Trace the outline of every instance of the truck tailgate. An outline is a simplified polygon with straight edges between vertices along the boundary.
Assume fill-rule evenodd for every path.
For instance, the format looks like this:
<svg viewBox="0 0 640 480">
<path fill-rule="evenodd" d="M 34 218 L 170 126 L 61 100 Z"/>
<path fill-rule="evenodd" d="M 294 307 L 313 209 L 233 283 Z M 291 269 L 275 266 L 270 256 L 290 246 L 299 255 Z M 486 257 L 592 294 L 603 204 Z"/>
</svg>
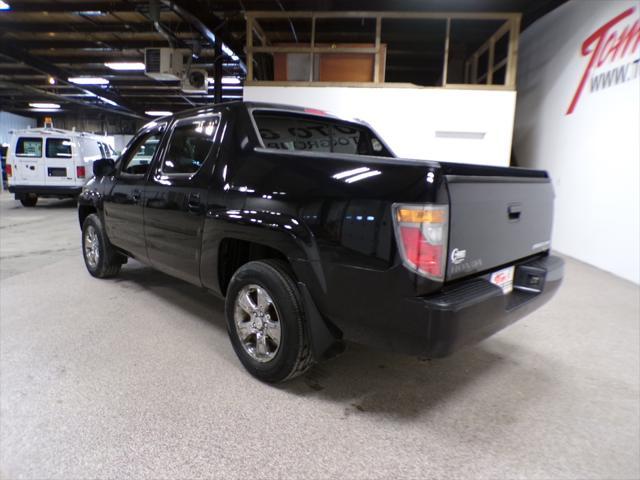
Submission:
<svg viewBox="0 0 640 480">
<path fill-rule="evenodd" d="M 506 176 L 486 176 L 446 175 L 450 203 L 450 226 L 446 280 L 455 280 L 477 272 L 484 271 L 548 250 L 550 246 L 554 195 L 551 181 L 546 177 Z"/>
</svg>

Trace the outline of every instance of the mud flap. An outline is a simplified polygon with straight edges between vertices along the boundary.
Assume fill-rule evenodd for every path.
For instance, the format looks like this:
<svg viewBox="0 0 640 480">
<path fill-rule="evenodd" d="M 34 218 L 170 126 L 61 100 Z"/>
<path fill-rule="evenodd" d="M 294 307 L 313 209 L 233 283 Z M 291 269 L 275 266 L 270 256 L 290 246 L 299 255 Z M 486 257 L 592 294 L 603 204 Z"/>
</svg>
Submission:
<svg viewBox="0 0 640 480">
<path fill-rule="evenodd" d="M 305 284 L 298 281 L 298 286 L 304 303 L 305 315 L 311 339 L 311 346 L 314 359 L 318 361 L 332 357 L 340 353 L 344 350 L 344 346 L 342 342 L 334 336 L 327 326 L 316 306 Z"/>
</svg>

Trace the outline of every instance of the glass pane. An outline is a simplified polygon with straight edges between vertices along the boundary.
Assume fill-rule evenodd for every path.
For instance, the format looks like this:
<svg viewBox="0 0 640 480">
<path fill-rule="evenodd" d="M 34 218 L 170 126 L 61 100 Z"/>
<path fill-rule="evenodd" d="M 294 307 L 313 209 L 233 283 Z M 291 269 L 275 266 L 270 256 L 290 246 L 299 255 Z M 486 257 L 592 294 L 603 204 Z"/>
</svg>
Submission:
<svg viewBox="0 0 640 480">
<path fill-rule="evenodd" d="M 46 156 L 49 158 L 69 158 L 73 155 L 71 150 L 72 146 L 70 139 L 50 138 L 46 140 Z"/>
<path fill-rule="evenodd" d="M 126 163 L 123 167 L 122 171 L 125 173 L 134 174 L 142 174 L 146 173 L 148 169 L 154 154 L 159 144 L 161 136 L 160 132 L 146 137 L 138 144 Z"/>
<path fill-rule="evenodd" d="M 218 125 L 218 117 L 200 120 L 190 120 L 175 127 L 173 131 L 166 156 L 163 163 L 162 172 L 166 174 L 191 174 L 197 172 L 206 160 L 214 144 L 215 133 Z"/>
<path fill-rule="evenodd" d="M 266 148 L 288 150 L 370 155 L 391 157 L 390 153 L 368 128 L 359 125 L 302 115 L 265 112 L 255 112 L 254 117 L 264 144 Z"/>
<path fill-rule="evenodd" d="M 36 138 L 20 137 L 16 144 L 16 148 L 15 152 L 16 156 L 33 157 L 42 157 L 42 138 Z"/>
</svg>

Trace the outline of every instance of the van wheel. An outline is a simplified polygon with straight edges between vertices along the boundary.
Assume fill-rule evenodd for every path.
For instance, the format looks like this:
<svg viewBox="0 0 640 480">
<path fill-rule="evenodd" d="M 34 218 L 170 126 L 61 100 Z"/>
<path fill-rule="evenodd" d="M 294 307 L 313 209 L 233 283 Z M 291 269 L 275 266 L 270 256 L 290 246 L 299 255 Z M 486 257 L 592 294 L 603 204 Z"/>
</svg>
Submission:
<svg viewBox="0 0 640 480">
<path fill-rule="evenodd" d="M 112 277 L 118 274 L 121 268 L 123 262 L 120 254 L 116 252 L 106 236 L 101 220 L 96 214 L 89 214 L 83 222 L 82 235 L 82 244 L 83 256 L 85 263 L 87 269 L 92 276 L 99 278 L 105 278 Z"/>
<path fill-rule="evenodd" d="M 308 332 L 304 317 L 303 304 L 295 282 L 286 263 L 279 260 L 251 261 L 238 269 L 231 279 L 227 293 L 225 305 L 225 314 L 228 330 L 233 348 L 246 370 L 255 377 L 264 382 L 275 383 L 293 378 L 305 372 L 313 363 Z"/>
<path fill-rule="evenodd" d="M 25 207 L 34 207 L 36 204 L 38 200 L 38 196 L 36 194 L 32 193 L 28 193 L 28 194 L 23 195 L 20 199 L 21 204 Z"/>
</svg>

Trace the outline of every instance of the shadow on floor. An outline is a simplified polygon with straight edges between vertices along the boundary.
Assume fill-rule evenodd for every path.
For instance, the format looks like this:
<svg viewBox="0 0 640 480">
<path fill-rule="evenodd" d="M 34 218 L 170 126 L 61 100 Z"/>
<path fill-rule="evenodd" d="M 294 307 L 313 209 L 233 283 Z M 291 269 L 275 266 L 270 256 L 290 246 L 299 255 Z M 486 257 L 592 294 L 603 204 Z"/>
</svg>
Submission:
<svg viewBox="0 0 640 480">
<path fill-rule="evenodd" d="M 36 206 L 32 207 L 24 207 L 20 202 L 16 200 L 13 206 L 9 208 L 16 209 L 23 209 L 29 211 L 35 211 L 43 209 L 73 209 L 77 208 L 77 203 L 76 199 L 72 198 L 59 199 L 49 198 L 39 198 Z"/>
<path fill-rule="evenodd" d="M 497 398 L 495 403 L 507 408 L 501 412 L 501 418 L 512 418 L 525 400 L 536 397 L 540 388 L 548 388 L 553 382 L 549 379 L 541 378 L 509 358 L 512 351 L 522 348 L 492 338 L 492 351 L 483 343 L 467 348 L 448 358 L 435 360 L 380 351 L 348 342 L 345 353 L 326 362 L 316 365 L 301 377 L 274 387 L 290 394 L 303 397 L 307 396 L 344 405 L 344 417 L 364 414 L 385 415 L 400 418 L 411 418 L 433 409 L 439 404 L 461 395 L 463 391 L 472 385 L 498 373 L 503 368 L 520 369 L 521 382 L 529 376 L 537 382 L 531 381 L 530 395 L 523 396 L 519 393 L 511 398 Z M 201 289 L 133 261 L 122 269 L 120 276 L 114 280 L 127 288 L 150 292 L 177 305 L 194 317 L 219 329 L 221 335 L 227 335 L 224 313 L 224 301 Z M 513 357 L 522 356 L 522 351 L 513 353 Z M 243 370 L 239 360 L 236 368 Z"/>
</svg>

